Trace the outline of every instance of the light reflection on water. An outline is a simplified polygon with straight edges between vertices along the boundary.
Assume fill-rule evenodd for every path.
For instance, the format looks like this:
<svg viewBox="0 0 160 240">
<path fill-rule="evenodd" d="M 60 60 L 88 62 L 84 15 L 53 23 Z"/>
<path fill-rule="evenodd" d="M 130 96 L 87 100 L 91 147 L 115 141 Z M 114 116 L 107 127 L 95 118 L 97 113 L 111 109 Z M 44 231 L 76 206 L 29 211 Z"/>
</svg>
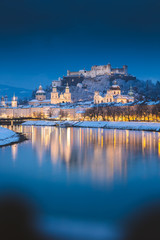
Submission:
<svg viewBox="0 0 160 240">
<path fill-rule="evenodd" d="M 20 132 L 25 133 L 29 140 L 22 143 L 0 148 L 0 191 L 4 188 L 4 184 L 19 184 L 25 193 L 29 189 L 31 197 L 36 200 L 38 204 L 42 204 L 45 214 L 50 214 L 54 216 L 72 218 L 91 219 L 97 221 L 114 221 L 123 217 L 124 215 L 137 206 L 152 197 L 160 195 L 159 183 L 160 177 L 160 133 L 138 131 L 97 129 L 85 128 L 69 128 L 22 126 L 15 126 L 13 130 Z"/>
<path fill-rule="evenodd" d="M 61 164 L 61 167 L 65 168 L 70 171 L 78 173 L 80 178 L 87 176 L 91 178 L 92 180 L 110 183 L 116 179 L 119 180 L 126 180 L 130 171 L 133 176 L 133 169 L 140 164 L 142 168 L 141 176 L 145 175 L 151 166 L 150 160 L 153 159 L 156 161 L 160 159 L 160 133 L 139 131 L 119 130 L 93 129 L 91 128 L 61 128 L 53 127 L 15 126 L 14 130 L 18 132 L 24 132 L 31 141 L 31 145 L 36 154 L 38 161 L 38 165 L 42 167 L 44 162 L 48 160 L 53 166 Z M 18 154 L 18 145 L 16 144 L 11 146 L 12 156 L 12 160 L 15 162 Z M 155 166 L 154 171 L 159 171 Z"/>
</svg>

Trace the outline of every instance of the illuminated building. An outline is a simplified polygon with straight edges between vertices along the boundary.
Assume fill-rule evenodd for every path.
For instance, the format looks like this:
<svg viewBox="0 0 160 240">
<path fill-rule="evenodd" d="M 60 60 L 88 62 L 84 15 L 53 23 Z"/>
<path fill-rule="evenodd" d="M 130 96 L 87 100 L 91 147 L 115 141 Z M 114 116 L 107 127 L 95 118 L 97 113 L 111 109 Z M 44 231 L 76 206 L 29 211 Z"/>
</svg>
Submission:
<svg viewBox="0 0 160 240">
<path fill-rule="evenodd" d="M 13 108 L 17 108 L 17 97 L 15 97 L 15 94 L 12 99 L 11 105 Z"/>
<path fill-rule="evenodd" d="M 51 96 L 51 104 L 66 103 L 70 103 L 72 102 L 71 97 L 71 93 L 70 93 L 68 84 L 67 84 L 64 94 L 61 93 L 59 97 L 56 86 L 54 85 L 52 89 Z"/>
<path fill-rule="evenodd" d="M 50 104 L 50 100 L 46 100 L 46 93 L 43 89 L 41 85 L 40 85 L 38 90 L 36 92 L 36 96 L 34 100 L 33 98 L 30 102 L 29 100 L 29 104 L 34 106 L 35 105 Z"/>
<path fill-rule="evenodd" d="M 114 81 L 114 83 L 107 92 L 105 96 L 104 97 L 100 95 L 98 91 L 95 91 L 94 98 L 94 102 L 95 104 L 106 103 L 114 102 L 119 103 L 123 103 L 134 102 L 134 98 L 133 95 L 131 95 L 133 93 L 131 89 L 130 89 L 129 93 L 130 95 L 122 95 L 121 92 L 120 86 L 116 84 L 116 81 Z"/>
</svg>

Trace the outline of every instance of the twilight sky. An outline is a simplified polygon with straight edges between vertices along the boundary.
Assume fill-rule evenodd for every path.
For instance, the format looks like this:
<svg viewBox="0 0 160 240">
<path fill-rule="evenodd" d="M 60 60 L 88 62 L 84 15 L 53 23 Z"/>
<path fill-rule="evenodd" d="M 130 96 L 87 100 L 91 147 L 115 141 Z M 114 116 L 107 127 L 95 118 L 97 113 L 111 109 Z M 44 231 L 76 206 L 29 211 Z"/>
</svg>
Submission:
<svg viewBox="0 0 160 240">
<path fill-rule="evenodd" d="M 66 74 L 67 69 L 74 71 L 85 68 L 89 70 L 92 65 L 106 64 L 109 62 L 115 67 L 120 67 L 126 63 L 131 74 L 143 79 L 147 79 L 160 80 L 160 1 L 156 0 L 82 0 L 4 0 L 0 0 L 0 84 L 5 84 L 19 87 L 34 88 L 41 83 L 44 86 L 50 84 L 52 80 L 57 78 Z"/>
</svg>

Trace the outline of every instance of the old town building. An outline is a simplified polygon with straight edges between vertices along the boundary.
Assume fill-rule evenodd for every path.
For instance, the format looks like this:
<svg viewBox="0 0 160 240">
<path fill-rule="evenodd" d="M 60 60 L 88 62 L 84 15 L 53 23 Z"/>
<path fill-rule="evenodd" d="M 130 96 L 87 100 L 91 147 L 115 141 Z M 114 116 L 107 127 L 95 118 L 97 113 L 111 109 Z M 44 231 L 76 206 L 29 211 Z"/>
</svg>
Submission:
<svg viewBox="0 0 160 240">
<path fill-rule="evenodd" d="M 114 83 L 107 92 L 104 96 L 101 96 L 99 92 L 97 91 L 95 91 L 94 98 L 94 102 L 95 104 L 108 103 L 114 102 L 118 103 L 122 103 L 124 104 L 130 102 L 134 102 L 134 98 L 132 94 L 132 90 L 131 88 L 128 95 L 122 95 L 121 92 L 120 86 L 116 84 L 116 81 L 114 81 Z"/>
</svg>

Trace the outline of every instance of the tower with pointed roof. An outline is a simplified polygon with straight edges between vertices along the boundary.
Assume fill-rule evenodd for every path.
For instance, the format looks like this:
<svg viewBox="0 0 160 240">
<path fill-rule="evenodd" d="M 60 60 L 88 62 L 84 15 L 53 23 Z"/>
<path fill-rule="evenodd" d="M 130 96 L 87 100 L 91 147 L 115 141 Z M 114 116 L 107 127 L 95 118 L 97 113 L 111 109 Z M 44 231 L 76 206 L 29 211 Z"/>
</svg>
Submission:
<svg viewBox="0 0 160 240">
<path fill-rule="evenodd" d="M 6 105 L 5 100 L 5 99 L 2 95 L 1 100 L 1 105 L 4 106 Z"/>
<path fill-rule="evenodd" d="M 17 107 L 17 96 L 16 98 L 14 93 L 12 100 L 11 105 L 13 108 Z"/>
<path fill-rule="evenodd" d="M 59 97 L 58 94 L 56 86 L 54 85 L 52 89 L 51 96 L 51 104 L 56 104 L 61 103 L 72 102 L 71 97 L 71 95 L 68 84 L 67 82 L 67 86 L 66 86 L 64 94 L 61 93 Z"/>
<path fill-rule="evenodd" d="M 58 96 L 58 94 L 56 86 L 54 85 L 52 89 L 51 96 L 51 104 L 55 104 L 59 103 Z"/>
<path fill-rule="evenodd" d="M 64 97 L 66 102 L 71 102 L 71 94 L 69 89 L 68 82 L 65 90 Z"/>
<path fill-rule="evenodd" d="M 128 92 L 128 95 L 132 97 L 133 97 L 134 94 L 132 86 L 130 86 L 130 88 Z"/>
</svg>

